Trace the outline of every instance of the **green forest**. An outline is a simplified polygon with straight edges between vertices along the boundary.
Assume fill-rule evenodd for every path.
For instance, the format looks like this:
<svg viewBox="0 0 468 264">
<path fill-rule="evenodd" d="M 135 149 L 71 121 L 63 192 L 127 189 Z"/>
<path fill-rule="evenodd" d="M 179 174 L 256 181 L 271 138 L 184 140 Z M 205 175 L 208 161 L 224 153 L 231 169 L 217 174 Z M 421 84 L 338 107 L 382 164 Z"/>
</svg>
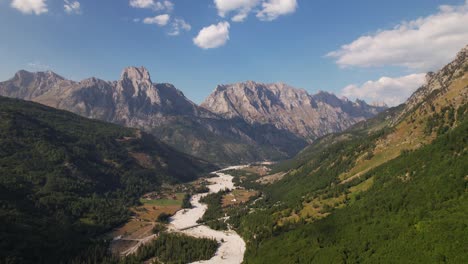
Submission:
<svg viewBox="0 0 468 264">
<path fill-rule="evenodd" d="M 204 238 L 196 238 L 178 234 L 170 234 L 162 232 L 157 238 L 147 245 L 140 247 L 136 253 L 130 256 L 124 258 L 118 261 L 109 261 L 110 263 L 123 264 L 139 264 L 152 259 L 154 263 L 180 264 L 193 262 L 203 260 L 207 260 L 213 257 L 218 247 L 218 244 L 216 240 Z"/>
<path fill-rule="evenodd" d="M 196 221 L 200 223 L 204 223 L 211 228 L 215 230 L 227 230 L 227 224 L 221 218 L 225 216 L 222 206 L 222 197 L 229 191 L 220 191 L 218 192 L 209 194 L 201 198 L 199 202 L 206 204 L 208 208 L 204 214 L 201 219 Z"/>
<path fill-rule="evenodd" d="M 263 200 L 243 210 L 230 220 L 248 243 L 244 263 L 468 263 L 468 255 L 465 250 L 468 243 L 468 198 L 467 194 L 468 182 L 467 176 L 468 166 L 468 123 L 465 104 L 457 110 L 443 109 L 445 114 L 432 117 L 430 126 L 439 136 L 432 143 L 413 151 L 403 151 L 400 156 L 369 171 L 359 178 L 344 184 L 338 184 L 337 176 L 351 167 L 354 159 L 370 149 L 375 139 L 389 132 L 384 129 L 364 138 L 357 133 L 345 140 L 337 140 L 338 135 L 317 142 L 315 148 L 321 151 L 302 152 L 300 156 L 307 156 L 303 161 L 295 160 L 278 166 L 298 166 L 291 163 L 302 164 L 295 175 L 287 177 L 281 181 L 262 188 Z M 320 196 L 330 199 L 341 195 L 345 197 L 342 206 L 330 206 L 321 210 L 325 213 L 331 213 L 327 217 L 287 223 L 280 226 L 277 222 L 283 212 L 297 212 L 303 207 L 303 203 Z M 374 182 L 367 191 L 354 194 L 349 193 L 349 189 L 370 179 Z M 456 113 L 454 118 L 445 118 L 451 113 Z M 252 209 L 256 213 L 244 214 Z"/>
<path fill-rule="evenodd" d="M 103 242 L 99 238 L 103 233 L 124 222 L 130 217 L 129 207 L 139 203 L 139 198 L 143 193 L 158 189 L 162 182 L 176 183 L 192 180 L 216 168 L 208 163 L 176 151 L 143 132 L 89 119 L 34 103 L 0 97 L 0 171 L 0 258 L 6 263 L 57 263 L 72 259 L 93 258 L 90 254 L 98 254 L 105 253 Z M 149 158 L 151 164 L 141 164 L 132 153 L 141 153 Z"/>
</svg>

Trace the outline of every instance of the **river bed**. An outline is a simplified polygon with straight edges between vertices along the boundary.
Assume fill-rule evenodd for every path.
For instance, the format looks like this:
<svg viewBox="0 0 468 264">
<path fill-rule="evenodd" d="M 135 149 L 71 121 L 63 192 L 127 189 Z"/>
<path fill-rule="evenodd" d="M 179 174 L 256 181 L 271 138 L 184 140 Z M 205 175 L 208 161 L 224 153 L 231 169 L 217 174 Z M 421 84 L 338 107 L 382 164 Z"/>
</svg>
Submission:
<svg viewBox="0 0 468 264">
<path fill-rule="evenodd" d="M 233 181 L 233 176 L 223 173 L 223 171 L 234 169 L 240 169 L 247 166 L 234 166 L 212 173 L 218 176 L 206 180 L 211 184 L 208 185 L 209 191 L 208 193 L 197 194 L 192 196 L 190 201 L 192 205 L 192 209 L 183 209 L 179 211 L 171 218 L 169 228 L 173 232 L 179 232 L 190 236 L 197 237 L 212 238 L 217 240 L 220 245 L 214 257 L 209 260 L 194 262 L 195 263 L 205 263 L 203 264 L 215 263 L 238 264 L 242 263 L 246 247 L 244 240 L 233 230 L 225 231 L 220 231 L 214 230 L 204 225 L 198 225 L 197 220 L 202 217 L 207 209 L 205 204 L 200 203 L 200 199 L 210 193 L 215 193 L 225 189 L 233 190 L 235 187 Z"/>
</svg>

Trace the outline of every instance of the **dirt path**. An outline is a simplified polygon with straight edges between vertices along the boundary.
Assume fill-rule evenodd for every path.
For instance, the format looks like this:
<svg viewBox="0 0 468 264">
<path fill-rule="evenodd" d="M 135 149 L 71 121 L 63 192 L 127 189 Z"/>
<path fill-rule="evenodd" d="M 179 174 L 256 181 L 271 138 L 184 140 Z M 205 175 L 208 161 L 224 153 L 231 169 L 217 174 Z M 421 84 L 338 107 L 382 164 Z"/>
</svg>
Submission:
<svg viewBox="0 0 468 264">
<path fill-rule="evenodd" d="M 153 239 L 157 237 L 158 236 L 154 234 L 152 235 L 151 235 L 141 239 L 127 239 L 125 240 L 137 241 L 137 244 L 133 246 L 121 253 L 122 256 L 126 256 L 130 255 L 134 253 L 138 250 L 138 248 L 153 240 Z"/>
</svg>

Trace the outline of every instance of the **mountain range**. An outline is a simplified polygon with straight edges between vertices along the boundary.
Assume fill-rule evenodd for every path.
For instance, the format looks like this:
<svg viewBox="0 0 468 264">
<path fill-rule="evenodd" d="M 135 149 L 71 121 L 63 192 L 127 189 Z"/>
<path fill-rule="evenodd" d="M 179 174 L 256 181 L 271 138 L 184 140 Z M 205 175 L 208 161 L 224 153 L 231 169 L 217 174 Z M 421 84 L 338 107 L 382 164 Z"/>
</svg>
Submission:
<svg viewBox="0 0 468 264">
<path fill-rule="evenodd" d="M 94 77 L 77 82 L 66 79 L 51 71 L 34 73 L 22 70 L 18 72 L 10 80 L 0 83 L 0 95 L 32 101 L 56 108 L 66 110 L 86 117 L 110 122 L 129 127 L 136 127 L 155 135 L 164 142 L 182 151 L 218 164 L 235 164 L 270 159 L 283 159 L 293 156 L 309 143 L 318 138 L 329 133 L 342 131 L 352 125 L 375 115 L 387 107 L 370 106 L 362 101 L 351 102 L 345 98 L 341 99 L 332 94 L 323 92 L 313 95 L 308 94 L 305 90 L 294 88 L 282 83 L 268 84 L 249 82 L 218 86 L 215 90 L 200 106 L 187 99 L 182 92 L 170 84 L 153 82 L 148 71 L 143 67 L 129 67 L 124 69 L 118 81 L 105 81 Z"/>
</svg>

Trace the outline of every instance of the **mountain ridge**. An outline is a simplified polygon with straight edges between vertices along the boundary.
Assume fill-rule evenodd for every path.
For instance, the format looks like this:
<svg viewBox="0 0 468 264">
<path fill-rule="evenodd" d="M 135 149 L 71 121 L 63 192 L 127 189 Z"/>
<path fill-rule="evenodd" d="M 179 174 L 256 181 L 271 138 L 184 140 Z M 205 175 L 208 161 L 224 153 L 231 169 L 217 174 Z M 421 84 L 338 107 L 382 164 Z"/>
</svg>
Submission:
<svg viewBox="0 0 468 264">
<path fill-rule="evenodd" d="M 227 118 L 193 102 L 172 84 L 153 82 L 147 69 L 142 67 L 128 67 L 123 70 L 118 81 L 106 81 L 93 77 L 78 81 L 68 80 L 50 71 L 33 73 L 22 70 L 9 80 L 0 83 L 0 95 L 34 101 L 56 108 L 73 112 L 83 116 L 130 127 L 140 128 L 155 135 L 165 142 L 181 151 L 221 164 L 237 164 L 269 159 L 281 159 L 290 157 L 302 149 L 311 139 L 308 134 L 300 134 L 286 126 L 279 126 L 272 122 L 252 122 L 240 115 Z M 347 116 L 337 112 L 345 112 L 328 104 L 319 102 L 327 109 L 324 113 L 333 116 L 340 116 L 337 122 L 323 127 L 319 117 L 314 120 L 313 126 L 318 127 L 316 134 L 322 135 L 331 131 L 339 131 L 368 116 L 368 113 L 348 121 Z M 295 89 L 285 84 L 279 85 L 291 94 L 291 102 L 285 104 L 299 104 L 294 100 Z M 305 100 L 309 94 L 304 90 L 300 90 Z M 357 107 L 348 107 L 353 112 Z M 343 101 L 345 105 L 350 103 Z"/>
<path fill-rule="evenodd" d="M 298 89 L 283 83 L 260 83 L 252 81 L 245 82 L 223 85 L 218 85 L 213 92 L 201 105 L 203 107 L 226 118 L 241 118 L 249 123 L 272 124 L 278 128 L 285 129 L 301 137 L 312 140 L 329 133 L 342 131 L 353 124 L 375 115 L 387 107 L 374 107 L 361 100 L 351 101 L 347 99 L 341 99 L 332 93 L 321 91 L 311 96 L 305 89 Z"/>
</svg>

